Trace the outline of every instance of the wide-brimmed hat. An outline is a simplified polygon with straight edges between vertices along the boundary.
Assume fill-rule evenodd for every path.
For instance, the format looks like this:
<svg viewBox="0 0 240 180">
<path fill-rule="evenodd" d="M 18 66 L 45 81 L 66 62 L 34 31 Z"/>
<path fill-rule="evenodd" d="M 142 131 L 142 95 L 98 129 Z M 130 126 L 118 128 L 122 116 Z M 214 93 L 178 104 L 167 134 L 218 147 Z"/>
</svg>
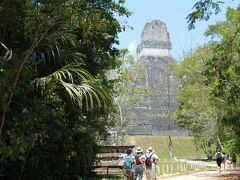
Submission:
<svg viewBox="0 0 240 180">
<path fill-rule="evenodd" d="M 141 147 L 137 147 L 136 152 L 137 153 L 141 153 L 143 151 Z"/>
<path fill-rule="evenodd" d="M 152 147 L 148 147 L 147 152 L 149 152 L 147 153 L 154 152 L 154 149 Z"/>
</svg>

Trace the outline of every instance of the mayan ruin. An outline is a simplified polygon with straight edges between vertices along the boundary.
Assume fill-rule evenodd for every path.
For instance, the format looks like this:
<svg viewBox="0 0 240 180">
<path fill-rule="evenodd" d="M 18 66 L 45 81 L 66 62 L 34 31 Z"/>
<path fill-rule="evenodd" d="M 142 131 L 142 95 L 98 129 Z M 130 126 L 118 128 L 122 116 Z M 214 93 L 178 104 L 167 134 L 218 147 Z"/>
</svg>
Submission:
<svg viewBox="0 0 240 180">
<path fill-rule="evenodd" d="M 159 20 L 154 20 L 151 22 L 146 24 L 142 33 L 141 38 L 141 42 L 137 48 L 137 60 L 143 64 L 145 71 L 145 77 L 143 80 L 143 84 L 148 85 L 151 90 L 151 94 L 146 100 L 143 106 L 139 107 L 135 107 L 135 111 L 137 115 L 137 120 L 132 125 L 132 129 L 130 133 L 138 135 L 188 135 L 188 131 L 179 127 L 175 122 L 171 121 L 168 117 L 168 110 L 171 112 L 175 111 L 177 104 L 177 80 L 173 77 L 173 73 L 170 69 L 169 64 L 172 59 L 171 51 L 172 47 L 169 34 L 165 23 Z"/>
</svg>

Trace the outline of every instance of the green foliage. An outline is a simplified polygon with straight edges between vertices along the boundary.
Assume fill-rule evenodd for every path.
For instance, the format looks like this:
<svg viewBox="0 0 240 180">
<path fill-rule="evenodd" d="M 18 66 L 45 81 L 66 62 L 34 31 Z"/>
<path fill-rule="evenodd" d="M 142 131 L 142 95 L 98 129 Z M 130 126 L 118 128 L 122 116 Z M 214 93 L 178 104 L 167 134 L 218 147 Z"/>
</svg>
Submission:
<svg viewBox="0 0 240 180">
<path fill-rule="evenodd" d="M 0 39 L 13 53 L 10 61 L 4 58 L 5 53 L 1 45 L 0 58 L 0 120 L 1 124 L 0 135 L 0 172 L 1 178 L 10 179 L 62 179 L 65 175 L 72 179 L 91 172 L 91 167 L 94 162 L 97 151 L 96 138 L 105 138 L 109 127 L 113 126 L 114 122 L 108 118 L 114 110 L 112 106 L 112 98 L 114 81 L 108 81 L 106 71 L 119 67 L 120 63 L 116 58 L 122 53 L 113 46 L 118 43 L 117 33 L 123 31 L 126 26 L 117 20 L 117 16 L 127 17 L 131 14 L 124 8 L 124 1 L 102 0 L 98 1 L 62 0 L 58 1 L 40 0 L 25 0 L 21 1 L 13 0 L 5 2 L 0 11 Z"/>
<path fill-rule="evenodd" d="M 219 13 L 221 11 L 220 6 L 223 2 L 224 1 L 214 0 L 199 0 L 198 2 L 194 4 L 193 9 L 196 9 L 186 17 L 188 24 L 189 22 L 188 29 L 190 30 L 195 28 L 195 25 L 196 21 L 201 20 L 209 20 L 210 16 L 214 13 L 215 14 Z"/>
<path fill-rule="evenodd" d="M 219 117 L 224 124 L 231 127 L 234 131 L 239 139 L 240 135 L 240 132 L 238 127 L 239 123 L 240 112 L 239 105 L 239 97 L 240 93 L 239 84 L 239 76 L 240 78 L 239 69 L 239 62 L 240 58 L 239 49 L 239 44 L 240 36 L 239 31 L 240 23 L 239 25 L 240 13 L 240 8 L 237 8 L 236 10 L 229 8 L 227 14 L 227 21 L 219 28 L 222 29 L 215 32 L 212 28 L 212 35 L 217 34 L 219 34 L 221 38 L 219 43 L 215 44 L 214 55 L 212 59 L 207 62 L 206 74 L 208 77 L 207 82 L 208 86 L 212 88 L 213 95 L 222 101 L 219 107 L 221 111 L 221 115 Z"/>
<path fill-rule="evenodd" d="M 231 139 L 230 140 L 225 142 L 224 146 L 224 150 L 229 153 L 238 152 L 237 150 L 236 152 L 237 148 L 236 148 L 238 144 L 237 139 L 233 138 Z"/>
<path fill-rule="evenodd" d="M 212 147 L 205 147 L 204 150 L 204 152 L 208 160 L 213 160 L 214 154 L 215 150 L 214 152 Z"/>
<path fill-rule="evenodd" d="M 215 106 L 215 100 L 211 94 L 211 90 L 205 84 L 206 78 L 204 74 L 204 66 L 207 59 L 211 58 L 212 54 L 211 48 L 203 47 L 199 47 L 195 52 L 185 56 L 184 61 L 175 66 L 175 73 L 177 77 L 180 81 L 179 96 L 178 101 L 179 101 L 179 105 L 174 115 L 175 118 L 178 123 L 183 126 L 186 127 L 192 131 L 195 138 L 195 143 L 199 148 L 203 148 L 208 147 L 208 143 L 213 143 L 218 136 L 218 131 L 216 118 L 217 114 L 217 110 Z"/>
<path fill-rule="evenodd" d="M 126 133 L 131 129 L 128 125 L 132 123 L 138 119 L 136 112 L 134 109 L 135 107 L 140 106 L 144 103 L 146 98 L 151 92 L 150 93 L 150 89 L 148 86 L 141 83 L 143 78 L 144 78 L 145 72 L 143 69 L 143 65 L 139 62 L 136 61 L 133 57 L 128 55 L 124 55 L 120 60 L 122 61 L 122 65 L 117 72 L 112 72 L 112 78 L 114 78 L 118 80 L 115 84 L 115 88 L 114 88 L 117 96 L 115 99 L 119 105 L 121 109 L 122 113 L 122 117 L 123 122 L 118 121 L 117 124 L 118 122 L 119 127 L 123 126 Z"/>
<path fill-rule="evenodd" d="M 13 131 L 9 131 L 6 133 L 9 139 L 9 143 L 7 146 L 2 140 L 1 143 L 1 150 L 0 154 L 2 155 L 1 158 L 4 159 L 8 158 L 11 160 L 25 160 L 26 156 L 26 155 L 30 149 L 34 146 L 34 143 L 33 138 L 26 136 L 20 136 L 12 130 Z"/>
<path fill-rule="evenodd" d="M 33 86 L 41 91 L 48 89 L 59 90 L 63 89 L 69 96 L 72 101 L 76 101 L 81 109 L 83 105 L 84 102 L 88 111 L 88 109 L 93 109 L 95 103 L 100 108 L 102 103 L 105 107 L 111 100 L 111 96 L 110 99 L 107 94 L 107 90 L 103 91 L 103 89 L 100 85 L 96 83 L 93 77 L 86 71 L 77 67 L 73 67 L 75 66 L 68 65 L 58 70 L 47 76 L 39 78 L 35 78 L 32 82 Z"/>
<path fill-rule="evenodd" d="M 116 75 L 119 80 L 117 84 L 116 82 L 116 91 L 120 97 L 122 102 L 120 103 L 129 104 L 129 106 L 134 106 L 139 105 L 144 102 L 145 97 L 149 94 L 149 88 L 145 85 L 140 84 L 141 80 L 143 79 L 145 74 L 144 75 L 143 65 L 135 60 L 130 56 L 125 57 L 127 58 L 123 58 L 123 64 L 122 68 L 118 74 L 116 74 Z M 127 101 L 125 102 L 122 101 Z"/>
<path fill-rule="evenodd" d="M 176 73 L 181 82 L 179 101 L 179 106 L 175 114 L 175 117 L 178 122 L 184 126 L 190 128 L 194 134 L 196 143 L 200 143 L 200 147 L 205 149 L 206 154 L 212 154 L 208 151 L 212 149 L 210 146 L 214 143 L 218 147 L 222 147 L 229 154 L 238 148 L 240 140 L 239 121 L 240 117 L 239 104 L 239 97 L 240 93 L 239 88 L 239 59 L 240 61 L 239 50 L 239 26 L 240 8 L 234 9 L 229 8 L 227 12 L 227 20 L 224 22 L 211 25 L 204 35 L 212 36 L 212 41 L 206 47 L 198 49 L 185 58 L 183 62 L 176 66 Z M 206 5 L 198 4 L 202 8 Z M 207 8 L 202 10 L 208 10 Z"/>
</svg>

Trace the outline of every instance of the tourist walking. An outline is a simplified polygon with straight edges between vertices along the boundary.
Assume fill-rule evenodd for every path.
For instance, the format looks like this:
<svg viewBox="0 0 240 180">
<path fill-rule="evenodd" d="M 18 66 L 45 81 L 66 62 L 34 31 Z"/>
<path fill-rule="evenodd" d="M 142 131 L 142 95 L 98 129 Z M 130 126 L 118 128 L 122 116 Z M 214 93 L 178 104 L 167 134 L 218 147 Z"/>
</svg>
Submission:
<svg viewBox="0 0 240 180">
<path fill-rule="evenodd" d="M 220 150 L 221 149 L 218 149 L 215 155 L 216 162 L 218 167 L 219 173 L 221 173 L 221 165 L 223 158 L 222 154 Z"/>
<path fill-rule="evenodd" d="M 222 159 L 223 169 L 224 173 L 226 171 L 225 167 L 226 169 L 226 160 L 227 156 L 226 156 L 225 152 L 220 153 L 222 154 Z"/>
<path fill-rule="evenodd" d="M 141 162 L 145 162 L 146 178 L 146 180 L 157 180 L 156 169 L 156 167 L 158 163 L 159 159 L 157 155 L 155 153 L 153 148 L 151 147 L 150 146 L 147 150 L 147 153 L 141 156 L 140 158 Z"/>
<path fill-rule="evenodd" d="M 233 169 L 236 169 L 236 165 L 237 159 L 235 151 L 234 153 L 233 151 L 231 159 L 233 164 Z"/>
<path fill-rule="evenodd" d="M 140 159 L 140 158 L 143 154 L 143 151 L 141 147 L 137 147 L 135 157 L 135 161 L 134 176 L 134 180 L 137 180 L 138 177 L 138 180 L 142 180 L 143 172 L 144 170 L 143 163 Z"/>
<path fill-rule="evenodd" d="M 232 170 L 232 162 L 229 158 L 229 154 L 225 153 L 224 162 L 225 162 L 224 171 L 230 170 L 231 172 Z"/>
<path fill-rule="evenodd" d="M 124 180 L 133 180 L 134 176 L 134 170 L 135 158 L 132 154 L 132 149 L 129 148 L 126 153 L 128 153 L 124 156 L 123 161 L 123 172 Z"/>
</svg>

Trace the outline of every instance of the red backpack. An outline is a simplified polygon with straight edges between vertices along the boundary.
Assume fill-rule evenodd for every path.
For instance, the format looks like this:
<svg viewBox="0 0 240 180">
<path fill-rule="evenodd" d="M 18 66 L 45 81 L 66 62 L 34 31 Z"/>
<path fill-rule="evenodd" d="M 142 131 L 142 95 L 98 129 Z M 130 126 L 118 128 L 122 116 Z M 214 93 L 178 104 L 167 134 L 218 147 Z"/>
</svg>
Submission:
<svg viewBox="0 0 240 180">
<path fill-rule="evenodd" d="M 145 155 L 146 157 L 145 163 L 147 167 L 152 167 L 152 162 L 153 164 L 152 158 L 151 158 L 154 153 L 152 153 L 148 158 L 147 155 Z"/>
</svg>

